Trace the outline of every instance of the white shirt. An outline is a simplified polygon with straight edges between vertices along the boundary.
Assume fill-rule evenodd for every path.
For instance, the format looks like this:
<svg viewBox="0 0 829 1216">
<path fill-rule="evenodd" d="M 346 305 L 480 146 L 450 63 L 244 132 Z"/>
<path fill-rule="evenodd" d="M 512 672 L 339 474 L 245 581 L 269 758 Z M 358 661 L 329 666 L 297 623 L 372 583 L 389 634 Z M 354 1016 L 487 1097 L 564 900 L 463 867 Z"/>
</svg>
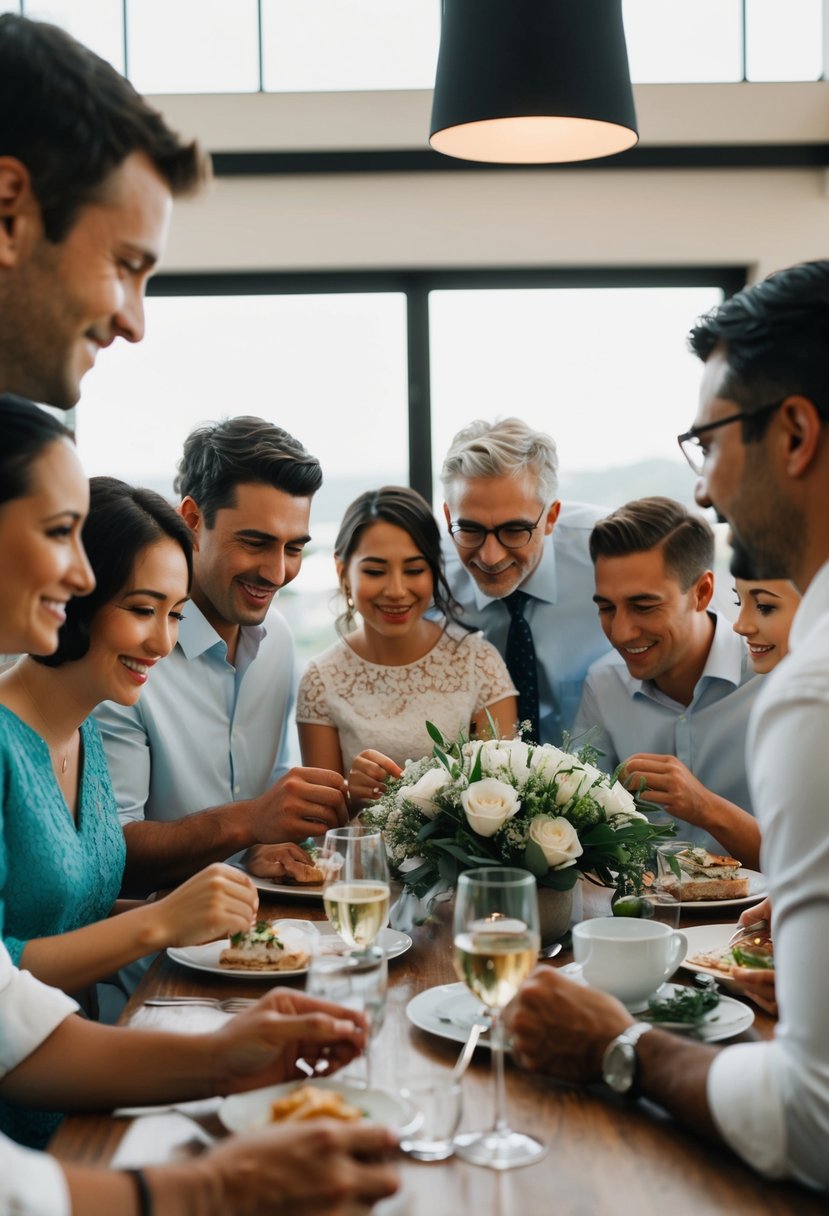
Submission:
<svg viewBox="0 0 829 1216">
<path fill-rule="evenodd" d="M 571 731 L 587 671 L 594 660 L 609 650 L 592 597 L 595 589 L 594 570 L 589 551 L 589 537 L 594 525 L 609 510 L 590 505 L 564 501 L 552 534 L 545 538 L 541 560 L 519 588 L 530 597 L 523 613 L 532 633 L 538 669 L 541 742 L 561 745 L 563 730 Z M 443 545 L 447 580 L 453 595 L 463 608 L 462 622 L 484 632 L 486 638 L 504 656 L 511 615 L 503 600 L 486 596 L 461 562 L 455 544 L 448 535 Z"/>
<path fill-rule="evenodd" d="M 64 1019 L 78 1009 L 77 1004 L 63 993 L 41 983 L 30 974 L 14 967 L 4 945 L 0 941 L 0 1075 L 5 1075 L 43 1043 Z M 57 1162 L 48 1155 L 24 1148 L 0 1134 L 0 1213 L 12 1213 L 16 1216 L 68 1216 L 70 1204 L 65 1177 Z"/>
<path fill-rule="evenodd" d="M 177 644 L 172 653 L 153 668 L 139 701 L 130 708 L 107 701 L 95 709 L 122 823 L 142 820 L 173 821 L 203 809 L 260 796 L 287 768 L 282 762 L 283 747 L 291 719 L 294 685 L 294 649 L 288 625 L 277 611 L 270 612 L 266 626 L 242 627 L 235 667 L 228 662 L 226 645 L 193 602 L 186 604 Z"/>
<path fill-rule="evenodd" d="M 763 838 L 761 860 L 773 905 L 777 999 L 781 1015 L 773 1043 L 738 1045 L 720 1052 L 708 1074 L 708 1101 L 714 1119 L 724 1139 L 758 1170 L 773 1177 L 789 1176 L 823 1189 L 829 1185 L 829 749 L 829 562 L 813 580 L 797 612 L 790 635 L 790 655 L 765 679 L 752 716 L 748 740 L 748 767 Z"/>
</svg>

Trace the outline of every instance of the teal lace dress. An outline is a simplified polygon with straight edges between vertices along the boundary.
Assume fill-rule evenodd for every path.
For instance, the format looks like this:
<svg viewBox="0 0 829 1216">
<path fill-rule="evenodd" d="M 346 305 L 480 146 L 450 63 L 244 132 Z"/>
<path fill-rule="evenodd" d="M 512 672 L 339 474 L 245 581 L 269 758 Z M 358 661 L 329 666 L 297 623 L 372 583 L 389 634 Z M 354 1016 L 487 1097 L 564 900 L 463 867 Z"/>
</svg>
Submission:
<svg viewBox="0 0 829 1216">
<path fill-rule="evenodd" d="M 13 962 L 19 966 L 23 951 L 29 939 L 64 933 L 107 917 L 118 896 L 125 862 L 125 844 L 99 733 L 92 718 L 81 726 L 81 775 L 76 824 L 71 816 L 55 776 L 49 751 L 43 739 L 5 707 L 0 706 L 0 931 Z M 21 1143 L 40 1148 L 44 1146 L 62 1118 L 61 1113 L 25 1109 L 0 1100 L 0 1129 Z"/>
</svg>

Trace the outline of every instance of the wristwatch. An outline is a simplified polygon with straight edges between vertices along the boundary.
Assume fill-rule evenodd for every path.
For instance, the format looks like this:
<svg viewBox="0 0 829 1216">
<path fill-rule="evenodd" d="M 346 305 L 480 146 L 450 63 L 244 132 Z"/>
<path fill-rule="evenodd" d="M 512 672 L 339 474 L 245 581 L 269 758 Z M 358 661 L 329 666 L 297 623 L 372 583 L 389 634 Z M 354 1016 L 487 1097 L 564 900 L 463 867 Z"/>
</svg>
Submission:
<svg viewBox="0 0 829 1216">
<path fill-rule="evenodd" d="M 652 1029 L 652 1024 L 645 1022 L 636 1022 L 611 1041 L 605 1050 L 602 1061 L 602 1076 L 605 1083 L 616 1093 L 636 1098 L 638 1091 L 637 1082 L 637 1067 L 636 1046 L 639 1040 L 644 1034 Z"/>
</svg>

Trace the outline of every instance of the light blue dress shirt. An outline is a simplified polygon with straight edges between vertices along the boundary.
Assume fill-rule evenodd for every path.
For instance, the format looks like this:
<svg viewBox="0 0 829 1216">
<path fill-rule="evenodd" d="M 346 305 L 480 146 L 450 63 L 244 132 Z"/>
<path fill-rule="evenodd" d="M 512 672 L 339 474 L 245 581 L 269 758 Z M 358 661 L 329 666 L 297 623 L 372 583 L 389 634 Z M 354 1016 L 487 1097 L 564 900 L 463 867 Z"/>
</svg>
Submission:
<svg viewBox="0 0 829 1216">
<path fill-rule="evenodd" d="M 609 649 L 592 597 L 595 589 L 594 571 L 589 552 L 589 538 L 594 524 L 608 513 L 606 509 L 585 504 L 564 502 L 553 532 L 546 539 L 541 561 L 520 587 L 529 596 L 524 615 L 532 632 L 538 668 L 541 742 L 560 745 L 563 731 L 572 729 L 586 673 L 591 664 Z M 443 543 L 446 572 L 451 591 L 463 609 L 463 622 L 483 631 L 487 639 L 504 656 L 510 619 L 506 604 L 483 593 L 460 560 L 455 544 L 448 535 Z"/>
<path fill-rule="evenodd" d="M 632 678 L 622 657 L 615 650 L 594 663 L 587 676 L 575 726 L 574 741 L 577 746 L 589 732 L 589 741 L 603 752 L 598 764 L 609 773 L 634 753 L 675 755 L 707 789 L 750 812 L 752 808 L 745 758 L 745 748 L 749 714 L 761 686 L 752 669 L 744 640 L 733 632 L 727 620 L 712 612 L 716 627 L 706 663 L 688 707 L 663 694 L 652 681 Z M 706 832 L 683 822 L 677 830 L 681 839 L 688 839 L 719 853 L 722 847 Z"/>
<path fill-rule="evenodd" d="M 294 691 L 294 649 L 288 625 L 277 611 L 270 612 L 266 625 L 242 627 L 235 667 L 228 662 L 226 645 L 193 602 L 187 604 L 175 650 L 152 670 L 139 702 L 129 708 L 105 701 L 96 711 L 122 824 L 147 819 L 158 821 L 175 821 L 199 810 L 260 796 L 286 769 L 284 750 L 291 719 Z"/>
</svg>

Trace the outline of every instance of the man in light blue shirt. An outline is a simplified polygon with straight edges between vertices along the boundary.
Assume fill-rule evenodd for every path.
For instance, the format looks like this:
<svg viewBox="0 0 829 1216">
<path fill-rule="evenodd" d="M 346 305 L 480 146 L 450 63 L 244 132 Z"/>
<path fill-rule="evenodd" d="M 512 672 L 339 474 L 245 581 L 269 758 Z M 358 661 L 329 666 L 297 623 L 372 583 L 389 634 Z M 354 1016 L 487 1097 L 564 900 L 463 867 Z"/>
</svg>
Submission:
<svg viewBox="0 0 829 1216">
<path fill-rule="evenodd" d="M 482 630 L 505 658 L 519 692 L 519 718 L 537 718 L 532 736 L 541 742 L 561 744 L 563 730 L 571 731 L 587 669 L 609 646 L 591 608 L 594 575 L 587 545 L 592 527 L 605 512 L 599 507 L 558 501 L 558 460 L 555 441 L 515 417 L 492 423 L 475 421 L 454 437 L 440 473 L 445 497 L 444 511 L 450 532 L 444 546 L 447 577 L 452 593 L 463 609 L 463 622 Z M 518 651 L 516 664 L 511 661 L 515 593 L 526 626 L 523 651 Z M 528 697 L 522 699 L 522 667 L 531 669 Z"/>
<path fill-rule="evenodd" d="M 707 521 L 670 499 L 654 497 L 627 504 L 597 524 L 589 542 L 595 569 L 595 600 L 601 625 L 615 650 L 591 665 L 576 720 L 576 743 L 581 735 L 603 752 L 599 762 L 608 772 L 625 762 L 630 789 L 645 787 L 644 796 L 682 820 L 679 835 L 718 853 L 724 848 L 748 866 L 758 867 L 760 832 L 753 817 L 745 761 L 745 741 L 750 709 L 759 690 L 744 641 L 709 607 L 714 589 L 713 563 L 714 537 Z"/>
<path fill-rule="evenodd" d="M 186 441 L 176 486 L 182 497 L 179 511 L 192 530 L 195 550 L 192 602 L 186 607 L 174 653 L 151 670 L 139 703 L 129 708 L 106 703 L 96 710 L 127 842 L 126 890 L 140 894 L 178 883 L 207 864 L 248 848 L 252 872 L 279 877 L 294 864 L 290 849 L 254 848 L 301 840 L 347 821 L 346 786 L 340 774 L 320 769 L 294 769 L 284 774 L 280 758 L 291 710 L 293 690 L 293 645 L 287 626 L 271 605 L 278 591 L 298 574 L 308 534 L 311 500 L 322 479 L 318 462 L 288 433 L 258 418 L 240 417 L 196 429 Z"/>
</svg>

